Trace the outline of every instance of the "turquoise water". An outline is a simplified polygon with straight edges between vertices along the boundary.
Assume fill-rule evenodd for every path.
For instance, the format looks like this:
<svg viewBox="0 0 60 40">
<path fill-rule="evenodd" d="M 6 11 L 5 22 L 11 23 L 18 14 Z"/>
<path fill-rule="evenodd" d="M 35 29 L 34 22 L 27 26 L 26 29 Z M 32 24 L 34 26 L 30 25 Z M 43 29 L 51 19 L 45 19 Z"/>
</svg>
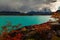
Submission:
<svg viewBox="0 0 60 40">
<path fill-rule="evenodd" d="M 12 25 L 22 24 L 22 26 L 26 26 L 30 25 L 39 24 L 46 22 L 49 20 L 50 16 L 0 16 L 0 30 L 2 26 L 7 24 L 7 21 L 9 21 L 13 24 Z"/>
</svg>

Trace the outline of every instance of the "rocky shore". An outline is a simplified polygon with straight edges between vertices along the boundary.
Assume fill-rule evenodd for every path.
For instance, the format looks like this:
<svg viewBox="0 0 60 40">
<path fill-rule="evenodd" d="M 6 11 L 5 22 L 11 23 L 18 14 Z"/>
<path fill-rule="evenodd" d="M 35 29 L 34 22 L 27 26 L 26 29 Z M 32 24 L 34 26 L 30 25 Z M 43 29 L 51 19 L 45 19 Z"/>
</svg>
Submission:
<svg viewBox="0 0 60 40">
<path fill-rule="evenodd" d="M 54 35 L 58 37 L 60 37 L 60 26 L 59 28 L 60 25 L 55 25 L 57 24 L 53 25 L 55 24 L 51 25 L 50 23 L 52 22 L 47 22 L 45 23 L 36 25 L 26 26 L 22 28 L 16 29 L 18 30 L 13 30 L 10 32 L 9 33 L 5 32 L 0 36 L 0 40 L 52 40 L 53 36 Z"/>
</svg>

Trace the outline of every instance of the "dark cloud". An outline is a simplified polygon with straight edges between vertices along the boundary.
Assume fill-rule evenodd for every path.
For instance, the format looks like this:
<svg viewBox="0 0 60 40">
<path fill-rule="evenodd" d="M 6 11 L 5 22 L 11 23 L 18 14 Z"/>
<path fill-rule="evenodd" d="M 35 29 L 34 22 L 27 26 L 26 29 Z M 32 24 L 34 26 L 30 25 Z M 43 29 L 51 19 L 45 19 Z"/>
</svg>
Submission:
<svg viewBox="0 0 60 40">
<path fill-rule="evenodd" d="M 39 11 L 43 9 L 44 8 L 50 8 L 51 5 L 49 4 L 52 3 L 56 0 L 0 0 L 0 11 L 17 11 L 26 12 L 34 10 L 35 11 Z"/>
</svg>

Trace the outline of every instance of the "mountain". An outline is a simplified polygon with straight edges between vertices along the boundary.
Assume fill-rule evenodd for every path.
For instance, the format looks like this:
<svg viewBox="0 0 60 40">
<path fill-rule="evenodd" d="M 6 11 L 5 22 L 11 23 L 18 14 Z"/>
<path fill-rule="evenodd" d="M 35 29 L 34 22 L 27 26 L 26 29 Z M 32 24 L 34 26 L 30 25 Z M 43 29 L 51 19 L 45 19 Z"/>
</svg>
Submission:
<svg viewBox="0 0 60 40">
<path fill-rule="evenodd" d="M 50 15 L 50 12 L 38 12 L 32 11 L 27 13 L 15 12 L 6 11 L 2 11 L 1 13 L 0 11 L 0 15 Z"/>
<path fill-rule="evenodd" d="M 52 12 L 44 10 L 45 11 L 31 11 L 27 13 L 23 13 L 14 11 L 0 11 L 0 15 L 50 15 L 55 12 Z M 60 13 L 60 10 L 55 11 L 59 13 Z"/>
<path fill-rule="evenodd" d="M 30 11 L 32 12 L 28 12 L 27 14 L 32 15 L 51 15 L 51 12 L 40 12 Z"/>
<path fill-rule="evenodd" d="M 26 13 L 29 15 L 50 15 L 54 13 L 60 13 L 60 10 L 55 11 L 57 12 L 52 12 L 45 9 L 44 11 L 40 11 L 36 12 L 37 11 L 33 11 Z"/>
</svg>

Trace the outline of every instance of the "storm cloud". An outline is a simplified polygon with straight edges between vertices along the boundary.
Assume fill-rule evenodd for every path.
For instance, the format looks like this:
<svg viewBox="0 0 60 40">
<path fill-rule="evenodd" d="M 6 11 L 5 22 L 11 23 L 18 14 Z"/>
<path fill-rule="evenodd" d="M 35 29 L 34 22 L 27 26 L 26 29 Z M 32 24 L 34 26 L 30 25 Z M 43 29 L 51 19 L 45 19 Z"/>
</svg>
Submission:
<svg viewBox="0 0 60 40">
<path fill-rule="evenodd" d="M 0 0 L 0 11 L 19 11 L 19 12 L 39 11 L 42 10 L 43 8 L 51 9 L 53 6 L 56 6 L 54 5 L 56 1 L 56 0 Z M 54 4 L 53 4 L 54 3 Z M 52 6 L 51 6 L 52 5 Z M 53 9 L 52 9 L 53 10 Z"/>
</svg>

